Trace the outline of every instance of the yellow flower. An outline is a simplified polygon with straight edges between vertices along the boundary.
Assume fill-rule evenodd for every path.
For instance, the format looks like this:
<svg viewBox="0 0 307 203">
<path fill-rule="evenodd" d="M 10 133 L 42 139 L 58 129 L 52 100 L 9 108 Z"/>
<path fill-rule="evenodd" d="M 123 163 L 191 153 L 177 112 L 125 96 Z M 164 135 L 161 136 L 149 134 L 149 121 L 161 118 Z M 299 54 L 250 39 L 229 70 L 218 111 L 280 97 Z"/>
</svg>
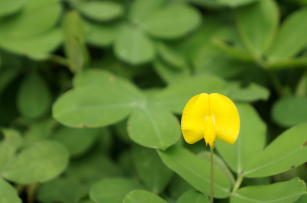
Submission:
<svg viewBox="0 0 307 203">
<path fill-rule="evenodd" d="M 237 139 L 239 134 L 240 126 L 240 119 L 239 114 L 237 108 L 233 102 L 227 97 L 221 94 L 215 93 L 209 94 L 205 93 L 201 93 L 191 98 L 185 106 L 183 112 L 181 122 L 181 127 L 184 139 L 187 143 L 192 144 L 204 138 L 206 143 L 212 148 L 214 145 L 215 139 L 218 138 L 228 143 L 233 144 Z"/>
</svg>

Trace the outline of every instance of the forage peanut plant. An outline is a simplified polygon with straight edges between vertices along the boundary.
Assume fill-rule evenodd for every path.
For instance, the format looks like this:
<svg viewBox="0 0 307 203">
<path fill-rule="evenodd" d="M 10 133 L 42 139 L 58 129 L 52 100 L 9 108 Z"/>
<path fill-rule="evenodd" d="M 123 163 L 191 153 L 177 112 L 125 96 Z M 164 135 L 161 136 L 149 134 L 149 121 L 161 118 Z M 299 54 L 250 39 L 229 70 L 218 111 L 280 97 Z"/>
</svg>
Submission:
<svg viewBox="0 0 307 203">
<path fill-rule="evenodd" d="M 307 156 L 307 0 L 80 0 L 0 0 L 0 203 L 210 203 L 306 203 Z"/>
</svg>

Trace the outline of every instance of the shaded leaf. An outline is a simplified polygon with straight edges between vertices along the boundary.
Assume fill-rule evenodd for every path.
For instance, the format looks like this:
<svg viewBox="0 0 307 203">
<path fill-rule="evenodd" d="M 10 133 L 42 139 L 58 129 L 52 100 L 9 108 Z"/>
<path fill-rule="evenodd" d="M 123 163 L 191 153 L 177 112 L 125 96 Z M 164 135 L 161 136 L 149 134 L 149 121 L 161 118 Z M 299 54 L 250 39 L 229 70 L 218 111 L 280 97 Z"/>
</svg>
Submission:
<svg viewBox="0 0 307 203">
<path fill-rule="evenodd" d="M 40 117 L 45 114 L 48 110 L 50 106 L 51 101 L 51 97 L 50 92 L 46 83 L 36 72 L 33 72 L 23 80 L 20 87 L 18 92 L 17 103 L 18 108 L 22 116 L 34 119 Z"/>
<path fill-rule="evenodd" d="M 185 203 L 189 202 L 198 203 L 209 203 L 209 198 L 203 194 L 200 193 L 194 190 L 189 190 L 191 191 L 188 191 L 182 194 L 176 202 L 177 203 Z"/>
<path fill-rule="evenodd" d="M 63 127 L 54 133 L 53 138 L 55 140 L 64 145 L 68 150 L 71 156 L 79 156 L 86 152 L 94 143 L 100 131 L 99 129 L 81 129 L 69 128 Z"/>
<path fill-rule="evenodd" d="M 79 203 L 82 197 L 86 196 L 86 192 L 82 185 L 76 181 L 72 179 L 66 178 L 59 178 L 43 184 L 39 187 L 37 195 L 38 200 L 42 202 L 49 203 L 55 202 L 70 203 Z"/>
<path fill-rule="evenodd" d="M 246 47 L 255 57 L 259 58 L 265 52 L 272 42 L 276 31 L 278 23 L 279 13 L 277 6 L 274 0 L 258 0 L 257 2 L 244 7 L 238 9 L 237 13 L 237 17 L 239 32 L 242 39 Z"/>
<path fill-rule="evenodd" d="M 167 168 L 161 160 L 156 151 L 154 150 L 148 149 L 141 147 L 135 147 L 132 152 L 133 158 L 133 162 L 137 173 L 139 177 L 150 190 L 156 194 L 162 193 L 169 182 L 172 176 L 172 171 Z"/>
<path fill-rule="evenodd" d="M 279 125 L 287 127 L 292 126 L 296 124 L 306 122 L 307 120 L 307 97 L 289 96 L 280 99 L 275 103 L 272 109 L 272 116 L 273 118 Z"/>
<path fill-rule="evenodd" d="M 4 0 L 0 0 L 0 17 L 6 16 L 15 12 L 16 12 L 22 8 L 27 1 L 25 0 L 18 0 L 10 1 Z"/>
<path fill-rule="evenodd" d="M 90 197 L 94 202 L 99 203 L 111 202 L 114 203 L 122 203 L 123 199 L 127 193 L 133 190 L 142 188 L 143 187 L 136 182 L 132 180 L 124 178 L 105 178 L 92 186 L 90 192 Z"/>
<path fill-rule="evenodd" d="M 302 22 L 306 21 L 307 15 L 307 9 L 303 8 L 295 12 L 286 19 L 281 28 L 274 42 L 272 48 L 268 52 L 268 58 L 270 62 L 272 62 L 287 59 L 285 58 L 290 58 L 294 56 L 299 53 L 302 49 L 306 47 L 307 39 L 307 32 L 306 34 L 307 24 Z"/>
<path fill-rule="evenodd" d="M 22 184 L 26 184 L 38 182 L 45 182 L 57 176 L 64 171 L 68 163 L 68 153 L 66 149 L 61 145 L 55 142 L 51 141 L 41 141 L 27 148 L 22 151 L 2 168 L 0 172 L 1 175 L 9 180 Z"/>
<path fill-rule="evenodd" d="M 124 197 L 123 203 L 142 203 L 146 202 L 155 203 L 166 203 L 168 202 L 155 194 L 144 190 L 134 190 L 130 192 Z"/>
</svg>

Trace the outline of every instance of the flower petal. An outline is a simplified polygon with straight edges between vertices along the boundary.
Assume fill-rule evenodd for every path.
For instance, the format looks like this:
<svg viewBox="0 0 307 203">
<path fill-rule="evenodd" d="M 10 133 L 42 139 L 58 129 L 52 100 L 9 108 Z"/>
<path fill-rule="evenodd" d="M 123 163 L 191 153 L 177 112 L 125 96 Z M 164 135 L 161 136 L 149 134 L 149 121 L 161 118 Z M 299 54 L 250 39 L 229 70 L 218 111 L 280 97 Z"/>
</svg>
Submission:
<svg viewBox="0 0 307 203">
<path fill-rule="evenodd" d="M 187 143 L 192 144 L 198 141 L 204 137 L 204 132 L 205 128 L 204 121 L 205 116 L 209 114 L 209 95 L 205 93 L 203 93 L 195 96 L 191 98 L 185 106 L 182 115 L 181 123 L 181 127 L 183 135 L 184 138 Z"/>
<path fill-rule="evenodd" d="M 236 106 L 235 105 L 229 98 L 223 95 L 217 93 L 213 93 L 209 95 L 210 106 L 211 112 L 214 115 L 215 121 L 216 136 L 220 139 L 228 143 L 232 144 L 235 142 L 238 137 L 240 128 L 240 122 L 239 113 Z"/>
</svg>

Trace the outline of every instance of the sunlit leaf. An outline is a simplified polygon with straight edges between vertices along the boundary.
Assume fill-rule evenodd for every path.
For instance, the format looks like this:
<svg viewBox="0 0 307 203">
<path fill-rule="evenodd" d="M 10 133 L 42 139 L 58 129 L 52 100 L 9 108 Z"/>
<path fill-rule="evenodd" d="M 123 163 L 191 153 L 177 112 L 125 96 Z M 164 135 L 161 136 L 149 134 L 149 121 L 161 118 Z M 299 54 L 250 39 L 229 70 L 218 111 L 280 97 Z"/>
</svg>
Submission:
<svg viewBox="0 0 307 203">
<path fill-rule="evenodd" d="M 244 187 L 240 189 L 232 195 L 230 203 L 243 203 L 264 202 L 262 203 L 276 202 L 291 203 L 296 201 L 302 194 L 306 193 L 306 187 L 303 181 L 297 178 L 291 180 L 283 182 L 276 183 L 268 185 L 250 186 Z"/>
<path fill-rule="evenodd" d="M 210 186 L 211 182 L 210 173 L 210 161 L 199 157 L 190 152 L 182 147 L 173 147 L 165 151 L 160 151 L 159 154 L 164 163 L 171 169 L 179 175 L 196 189 L 206 194 L 210 194 Z M 215 197 L 224 198 L 230 195 L 231 183 L 224 173 L 218 168 L 215 168 Z"/>
<path fill-rule="evenodd" d="M 301 164 L 307 161 L 307 149 L 306 144 L 307 136 L 306 132 L 307 128 L 307 124 L 302 124 L 293 127 L 283 133 L 279 136 L 271 143 L 260 153 L 251 160 L 243 172 L 243 175 L 249 177 L 262 177 L 269 176 L 284 172 Z"/>
</svg>

